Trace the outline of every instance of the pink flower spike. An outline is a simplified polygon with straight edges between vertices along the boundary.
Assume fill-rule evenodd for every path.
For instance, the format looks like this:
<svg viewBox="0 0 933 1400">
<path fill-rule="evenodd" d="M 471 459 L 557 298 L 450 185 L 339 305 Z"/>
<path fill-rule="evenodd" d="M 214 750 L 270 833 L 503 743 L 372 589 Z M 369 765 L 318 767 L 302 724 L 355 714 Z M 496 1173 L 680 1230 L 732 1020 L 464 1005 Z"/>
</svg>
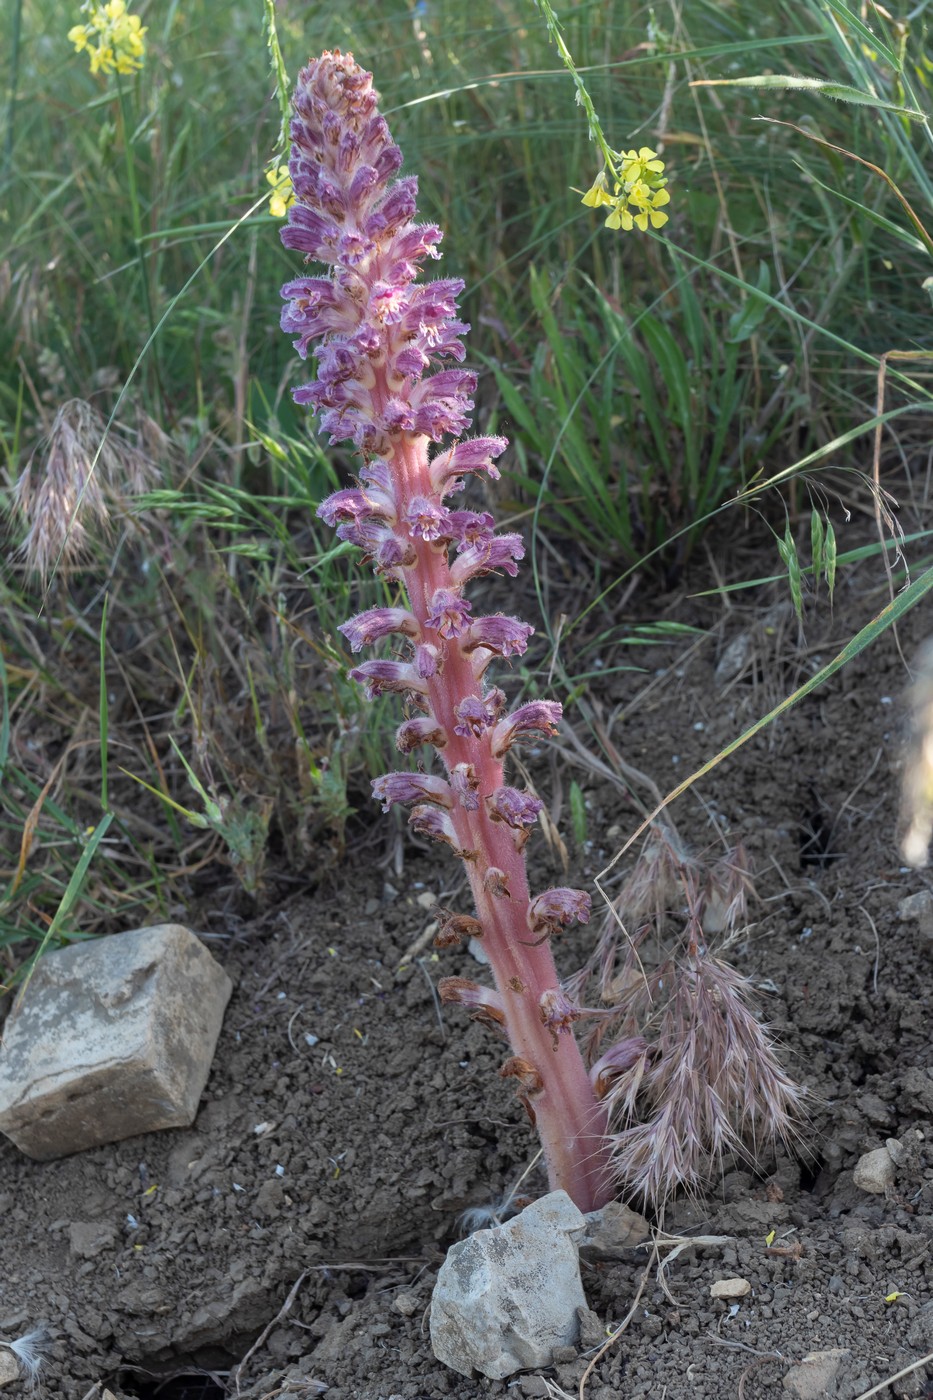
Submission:
<svg viewBox="0 0 933 1400">
<path fill-rule="evenodd" d="M 430 744 L 439 750 L 444 748 L 449 740 L 446 732 L 433 715 L 414 717 L 406 721 L 396 731 L 396 747 L 403 754 L 410 753 L 420 746 Z"/>
<path fill-rule="evenodd" d="M 479 647 L 486 648 L 495 655 L 504 657 L 523 654 L 527 647 L 528 639 L 536 629 L 520 620 L 499 614 L 476 618 L 459 643 L 462 652 L 469 654 Z"/>
<path fill-rule="evenodd" d="M 427 694 L 427 682 L 417 675 L 414 667 L 409 663 L 403 663 L 390 660 L 374 659 L 363 663 L 348 673 L 350 678 L 363 686 L 367 699 L 372 700 L 386 692 Z"/>
<path fill-rule="evenodd" d="M 451 534 L 450 514 L 443 506 L 427 497 L 420 496 L 413 499 L 407 512 L 405 518 L 413 536 L 417 536 L 428 543 L 450 538 Z"/>
<path fill-rule="evenodd" d="M 518 568 L 515 561 L 523 558 L 525 553 L 524 544 L 521 536 L 514 533 L 498 535 L 486 540 L 480 539 L 461 552 L 451 565 L 451 577 L 454 583 L 460 585 L 474 578 L 494 572 L 501 571 L 513 577 L 517 576 Z"/>
<path fill-rule="evenodd" d="M 565 887 L 556 887 L 544 891 L 532 899 L 528 909 L 527 922 L 532 933 L 548 937 L 574 921 L 586 923 L 590 920 L 591 898 L 587 892 Z"/>
<path fill-rule="evenodd" d="M 492 460 L 502 454 L 508 444 L 508 440 L 501 437 L 487 437 L 461 441 L 436 457 L 430 464 L 431 486 L 441 497 L 458 488 L 455 483 L 462 473 L 485 471 L 495 481 L 501 475 Z"/>
<path fill-rule="evenodd" d="M 431 600 L 430 611 L 425 623 L 446 640 L 459 637 L 465 630 L 468 624 L 471 605 L 455 590 L 446 588 L 436 589 Z"/>
<path fill-rule="evenodd" d="M 546 736 L 555 735 L 562 712 L 561 703 L 553 701 L 533 701 L 521 706 L 496 724 L 491 737 L 491 753 L 498 760 L 503 758 L 517 738 L 532 733 L 540 733 Z"/>
<path fill-rule="evenodd" d="M 503 822 L 512 828 L 517 830 L 536 824 L 538 813 L 544 808 L 541 800 L 524 791 L 508 786 L 502 786 L 486 797 L 486 807 L 491 820 Z"/>
<path fill-rule="evenodd" d="M 359 614 L 337 628 L 346 638 L 353 653 L 359 652 L 364 646 L 372 644 L 386 635 L 401 634 L 417 640 L 420 635 L 420 628 L 414 616 L 404 608 L 374 608 Z"/>
<path fill-rule="evenodd" d="M 394 804 L 427 801 L 448 809 L 453 806 L 453 795 L 450 784 L 446 780 L 432 775 L 408 772 L 391 772 L 371 781 L 373 797 L 383 803 L 382 812 L 388 812 Z"/>
</svg>

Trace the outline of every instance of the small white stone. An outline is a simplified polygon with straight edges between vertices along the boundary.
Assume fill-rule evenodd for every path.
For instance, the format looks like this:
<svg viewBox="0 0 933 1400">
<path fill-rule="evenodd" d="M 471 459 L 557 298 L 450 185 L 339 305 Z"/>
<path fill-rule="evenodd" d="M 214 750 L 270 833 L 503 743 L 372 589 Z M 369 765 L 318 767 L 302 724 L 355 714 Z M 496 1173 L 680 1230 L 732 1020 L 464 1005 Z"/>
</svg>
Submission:
<svg viewBox="0 0 933 1400">
<path fill-rule="evenodd" d="M 432 892 L 426 891 L 416 896 L 416 903 L 422 908 L 427 910 L 433 908 L 437 902 L 437 896 Z"/>
<path fill-rule="evenodd" d="M 863 1155 L 856 1164 L 853 1176 L 854 1183 L 857 1188 L 868 1193 L 883 1194 L 893 1183 L 895 1176 L 895 1163 L 887 1147 L 881 1147 Z"/>
<path fill-rule="evenodd" d="M 403 1316 L 410 1317 L 414 1315 L 422 1305 L 420 1300 L 416 1294 L 409 1292 L 400 1292 L 393 1301 L 393 1305 L 396 1311 Z"/>
<path fill-rule="evenodd" d="M 21 1371 L 15 1355 L 5 1347 L 0 1347 L 0 1388 L 21 1379 Z"/>
<path fill-rule="evenodd" d="M 732 1277 L 715 1281 L 710 1287 L 710 1295 L 714 1298 L 731 1300 L 746 1297 L 751 1291 L 751 1285 L 748 1279 L 740 1277 Z"/>
</svg>

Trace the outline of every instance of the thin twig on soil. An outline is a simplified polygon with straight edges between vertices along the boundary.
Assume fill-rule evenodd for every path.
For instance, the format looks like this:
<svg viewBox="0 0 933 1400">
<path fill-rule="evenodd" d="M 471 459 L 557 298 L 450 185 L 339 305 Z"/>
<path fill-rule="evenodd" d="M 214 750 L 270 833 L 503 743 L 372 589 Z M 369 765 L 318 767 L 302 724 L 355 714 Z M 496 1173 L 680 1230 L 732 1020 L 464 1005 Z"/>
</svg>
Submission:
<svg viewBox="0 0 933 1400">
<path fill-rule="evenodd" d="M 235 1386 L 237 1396 L 241 1394 L 240 1385 L 241 1375 L 246 1364 L 263 1344 L 276 1326 L 290 1310 L 302 1285 L 309 1275 L 310 1270 L 304 1270 L 292 1287 L 282 1307 L 278 1313 L 266 1326 L 238 1365 L 233 1369 L 232 1376 Z"/>
<path fill-rule="evenodd" d="M 933 1351 L 922 1358 L 899 1371 L 858 1396 L 855 1400 L 869 1400 L 869 1398 L 879 1394 L 894 1382 L 903 1378 L 933 1361 Z"/>
</svg>

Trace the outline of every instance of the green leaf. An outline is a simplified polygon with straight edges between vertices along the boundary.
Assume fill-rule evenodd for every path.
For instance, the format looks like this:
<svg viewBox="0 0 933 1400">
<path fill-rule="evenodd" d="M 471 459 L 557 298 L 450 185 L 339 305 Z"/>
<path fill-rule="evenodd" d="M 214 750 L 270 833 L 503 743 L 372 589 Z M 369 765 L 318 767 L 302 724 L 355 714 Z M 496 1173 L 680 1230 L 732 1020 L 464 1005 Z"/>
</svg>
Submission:
<svg viewBox="0 0 933 1400">
<path fill-rule="evenodd" d="M 891 112 L 921 123 L 927 122 L 926 114 L 917 109 L 886 101 L 860 89 L 815 78 L 776 74 L 768 75 L 763 74 L 732 79 L 700 80 L 694 86 L 729 86 L 768 89 L 809 91 L 839 101 Z"/>
<path fill-rule="evenodd" d="M 582 847 L 587 839 L 587 817 L 583 793 L 578 783 L 573 779 L 569 791 L 569 801 L 571 816 L 571 821 L 574 838 L 578 846 Z"/>
</svg>

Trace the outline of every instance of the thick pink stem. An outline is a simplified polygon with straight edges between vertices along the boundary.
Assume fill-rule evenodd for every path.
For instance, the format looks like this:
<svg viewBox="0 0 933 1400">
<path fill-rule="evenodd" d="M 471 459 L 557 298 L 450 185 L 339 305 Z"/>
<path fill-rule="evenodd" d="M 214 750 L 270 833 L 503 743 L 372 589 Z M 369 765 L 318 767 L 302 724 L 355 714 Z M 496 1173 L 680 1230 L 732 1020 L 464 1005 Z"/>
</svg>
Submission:
<svg viewBox="0 0 933 1400">
<path fill-rule="evenodd" d="M 529 896 L 524 856 L 515 848 L 509 829 L 490 819 L 484 799 L 503 785 L 503 766 L 491 754 L 489 732 L 478 738 L 457 735 L 455 709 L 467 696 L 482 696 L 482 685 L 474 679 L 470 660 L 450 643 L 441 672 L 428 681 L 429 707 L 449 737 L 442 756 L 449 773 L 460 763 L 472 764 L 478 784 L 478 807 L 471 811 L 457 805 L 451 814 L 461 847 L 477 853 L 466 865 L 478 916 L 484 930 L 483 942 L 504 1007 L 508 1038 L 515 1056 L 533 1068 L 541 1083 L 529 1101 L 543 1146 L 551 1189 L 565 1189 L 582 1211 L 595 1210 L 614 1196 L 609 1160 L 607 1114 L 595 1097 L 580 1050 L 570 1030 L 555 1034 L 541 1018 L 541 997 L 560 988 L 550 944 L 536 941 L 527 924 Z M 431 600 L 436 590 L 452 587 L 446 551 L 418 540 L 416 565 L 405 572 L 411 610 L 426 633 Z M 412 499 L 429 493 L 427 442 L 405 435 L 392 462 L 399 512 L 403 517 Z M 509 897 L 489 893 L 485 878 L 491 867 L 504 871 Z"/>
</svg>

